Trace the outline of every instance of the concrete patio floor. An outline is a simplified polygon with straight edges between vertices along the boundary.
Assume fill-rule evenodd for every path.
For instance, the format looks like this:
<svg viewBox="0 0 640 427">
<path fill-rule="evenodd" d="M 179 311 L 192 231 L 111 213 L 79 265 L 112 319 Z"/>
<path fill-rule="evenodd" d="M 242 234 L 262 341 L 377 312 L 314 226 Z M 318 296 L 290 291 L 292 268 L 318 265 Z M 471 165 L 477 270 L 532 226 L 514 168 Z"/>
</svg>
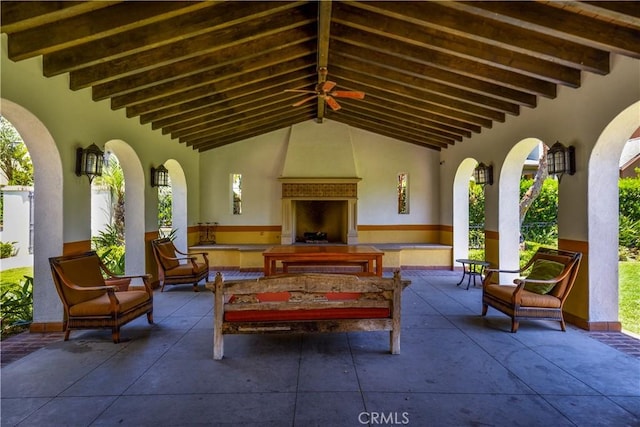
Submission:
<svg viewBox="0 0 640 427">
<path fill-rule="evenodd" d="M 125 326 L 121 333 L 131 341 L 113 345 L 109 331 L 73 331 L 69 342 L 55 342 L 1 368 L 1 424 L 28 426 L 330 426 L 389 425 L 442 426 L 486 425 L 501 426 L 640 426 L 640 360 L 590 337 L 586 332 L 569 326 L 566 333 L 560 332 L 558 322 L 522 321 L 518 334 L 509 333 L 510 319 L 491 308 L 486 318 L 481 317 L 481 288 L 455 287 L 461 273 L 435 270 L 404 270 L 403 277 L 413 282 L 403 293 L 402 354 L 388 354 L 388 332 L 297 335 L 241 335 L 225 337 L 225 357 L 221 362 L 212 360 L 212 295 L 201 286 L 202 292 L 193 294 L 189 285 L 169 287 L 164 293 L 156 293 L 154 301 L 155 325 L 148 325 L 144 317 Z M 253 273 L 225 273 L 227 279 L 259 276 Z"/>
</svg>

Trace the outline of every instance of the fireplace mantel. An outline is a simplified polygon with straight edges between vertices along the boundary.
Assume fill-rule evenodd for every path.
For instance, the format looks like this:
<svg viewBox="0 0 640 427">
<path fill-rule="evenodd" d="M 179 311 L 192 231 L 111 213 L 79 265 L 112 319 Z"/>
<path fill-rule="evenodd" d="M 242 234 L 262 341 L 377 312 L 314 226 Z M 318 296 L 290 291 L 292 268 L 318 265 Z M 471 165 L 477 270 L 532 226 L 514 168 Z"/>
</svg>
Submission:
<svg viewBox="0 0 640 427">
<path fill-rule="evenodd" d="M 362 179 L 355 177 L 323 177 L 319 178 L 299 177 L 282 177 L 278 180 L 282 182 L 282 225 L 281 244 L 293 244 L 296 240 L 296 201 L 345 201 L 347 206 L 345 219 L 346 239 L 347 244 L 358 244 L 357 229 L 357 184 Z"/>
</svg>

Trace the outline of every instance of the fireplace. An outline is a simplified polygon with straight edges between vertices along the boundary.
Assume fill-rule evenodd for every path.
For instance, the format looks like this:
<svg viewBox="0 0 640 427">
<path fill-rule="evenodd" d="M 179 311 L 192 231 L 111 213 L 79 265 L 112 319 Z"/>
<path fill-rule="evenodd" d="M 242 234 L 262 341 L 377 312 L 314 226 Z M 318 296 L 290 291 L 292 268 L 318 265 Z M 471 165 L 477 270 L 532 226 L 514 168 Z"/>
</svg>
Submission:
<svg viewBox="0 0 640 427">
<path fill-rule="evenodd" d="M 357 244 L 357 183 L 360 178 L 281 178 L 282 184 L 282 244 L 305 243 L 319 244 L 324 243 Z"/>
</svg>

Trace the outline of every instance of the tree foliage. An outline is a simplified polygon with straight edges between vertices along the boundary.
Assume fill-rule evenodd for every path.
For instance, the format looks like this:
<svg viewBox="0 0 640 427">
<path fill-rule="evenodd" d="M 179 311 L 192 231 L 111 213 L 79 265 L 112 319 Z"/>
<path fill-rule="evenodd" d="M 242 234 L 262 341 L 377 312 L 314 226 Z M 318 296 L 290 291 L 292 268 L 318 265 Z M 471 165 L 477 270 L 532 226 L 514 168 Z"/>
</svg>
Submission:
<svg viewBox="0 0 640 427">
<path fill-rule="evenodd" d="M 118 160 L 115 156 L 111 155 L 104 168 L 102 176 L 96 177 L 94 184 L 106 186 L 109 190 L 111 198 L 112 214 L 111 223 L 119 239 L 124 243 L 125 221 L 125 184 L 124 173 Z"/>
<path fill-rule="evenodd" d="M 626 257 L 630 258 L 634 257 L 633 253 L 637 254 L 640 247 L 640 201 L 640 172 L 636 178 L 624 178 L 619 180 L 619 245 L 632 251 Z"/>
<path fill-rule="evenodd" d="M 7 185 L 20 185 L 29 186 L 33 185 L 33 165 L 26 146 L 18 132 L 8 120 L 0 115 L 0 168 L 7 181 Z"/>
<path fill-rule="evenodd" d="M 171 185 L 167 187 L 158 187 L 158 224 L 160 228 L 168 227 L 172 227 L 172 192 Z"/>
<path fill-rule="evenodd" d="M 554 179 L 544 179 L 538 195 L 530 205 L 522 221 L 522 224 L 539 223 L 557 223 L 558 195 L 558 181 Z M 533 184 L 533 179 L 521 179 L 520 184 L 520 194 L 522 198 Z"/>
<path fill-rule="evenodd" d="M 484 189 L 482 185 L 478 185 L 474 182 L 470 180 L 469 191 L 469 224 L 484 224 L 485 220 L 485 198 Z"/>
<path fill-rule="evenodd" d="M 640 220 L 640 176 L 633 178 L 624 178 L 619 180 L 619 195 L 620 215 L 625 216 L 631 220 L 636 221 Z"/>
</svg>

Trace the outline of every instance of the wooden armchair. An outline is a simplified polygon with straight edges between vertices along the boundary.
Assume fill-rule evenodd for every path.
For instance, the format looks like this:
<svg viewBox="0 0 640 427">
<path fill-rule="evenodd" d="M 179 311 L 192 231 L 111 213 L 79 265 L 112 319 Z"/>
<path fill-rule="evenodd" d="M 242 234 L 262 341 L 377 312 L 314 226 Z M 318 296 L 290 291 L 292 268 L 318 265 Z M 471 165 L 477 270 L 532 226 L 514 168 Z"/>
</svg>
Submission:
<svg viewBox="0 0 640 427">
<path fill-rule="evenodd" d="M 82 254 L 49 258 L 49 260 L 55 285 L 64 307 L 64 326 L 65 332 L 64 341 L 68 340 L 71 329 L 88 329 L 111 328 L 113 343 L 120 343 L 120 327 L 146 313 L 149 324 L 153 324 L 153 294 L 150 284 L 151 275 L 133 276 L 117 276 L 110 272 L 95 252 L 91 251 Z M 128 288 L 132 278 L 141 278 L 143 286 Z"/>
<path fill-rule="evenodd" d="M 516 270 L 487 269 L 485 278 L 483 282 L 483 306 L 482 315 L 485 316 L 489 306 L 494 308 L 511 317 L 512 321 L 511 333 L 517 332 L 519 320 L 525 318 L 555 320 L 559 321 L 562 331 L 567 331 L 562 311 L 564 303 L 575 282 L 582 254 L 581 253 L 545 248 L 540 248 L 523 268 Z M 492 283 L 495 279 L 495 274 L 502 272 L 524 274 L 530 267 L 531 271 L 527 277 L 515 279 L 513 284 L 498 284 Z"/>
<path fill-rule="evenodd" d="M 168 238 L 163 238 L 151 241 L 154 257 L 158 267 L 158 273 L 159 279 L 162 283 L 161 288 L 161 293 L 164 289 L 165 285 L 186 284 L 192 283 L 194 292 L 198 292 L 198 283 L 203 279 L 208 281 L 209 275 L 209 263 L 207 254 L 203 252 L 189 253 L 185 253 L 176 249 L 172 241 Z"/>
</svg>

